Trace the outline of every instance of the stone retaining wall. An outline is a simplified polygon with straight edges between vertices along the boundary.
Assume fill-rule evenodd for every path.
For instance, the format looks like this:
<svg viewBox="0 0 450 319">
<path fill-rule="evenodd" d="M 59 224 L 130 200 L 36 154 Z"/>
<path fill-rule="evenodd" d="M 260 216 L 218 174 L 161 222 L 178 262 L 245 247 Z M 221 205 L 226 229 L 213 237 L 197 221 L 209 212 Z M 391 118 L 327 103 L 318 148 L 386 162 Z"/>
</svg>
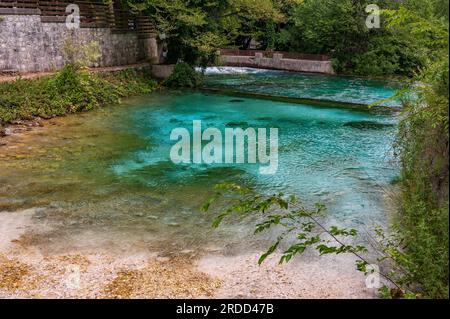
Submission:
<svg viewBox="0 0 450 319">
<path fill-rule="evenodd" d="M 69 30 L 64 23 L 43 23 L 39 14 L 29 15 L 20 14 L 12 15 L 4 15 L 0 15 L 0 71 L 33 72 L 40 72 L 56 70 L 62 67 L 64 63 L 62 48 L 66 39 L 79 44 L 86 44 L 95 40 L 99 45 L 102 55 L 101 59 L 94 65 L 99 67 L 131 64 L 152 58 L 156 51 L 154 47 L 156 43 L 155 38 L 143 39 L 139 38 L 137 32 L 119 33 L 112 33 L 109 28 L 84 28 Z"/>
</svg>

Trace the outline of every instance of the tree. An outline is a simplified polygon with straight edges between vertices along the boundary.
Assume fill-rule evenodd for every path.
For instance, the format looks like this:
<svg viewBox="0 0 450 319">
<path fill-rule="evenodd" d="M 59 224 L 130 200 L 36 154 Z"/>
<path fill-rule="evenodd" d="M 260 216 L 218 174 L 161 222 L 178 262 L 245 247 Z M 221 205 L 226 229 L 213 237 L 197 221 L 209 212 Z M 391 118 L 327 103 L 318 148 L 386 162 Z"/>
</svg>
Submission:
<svg viewBox="0 0 450 319">
<path fill-rule="evenodd" d="M 209 0 L 175 0 L 171 1 L 159 0 L 128 0 L 127 4 L 131 10 L 149 15 L 155 24 L 159 32 L 166 34 L 169 40 L 169 62 L 175 62 L 180 58 L 190 64 L 210 61 L 217 49 L 228 45 L 241 44 L 247 44 L 253 38 L 263 38 L 266 30 L 266 24 L 275 21 L 280 21 L 282 16 L 275 7 L 272 0 Z"/>
<path fill-rule="evenodd" d="M 333 57 L 335 71 L 339 73 L 353 73 L 361 75 L 370 75 L 375 76 L 396 74 L 411 75 L 416 68 L 421 65 L 421 61 L 416 53 L 416 47 L 405 39 L 394 35 L 390 30 L 386 29 L 386 23 L 382 23 L 381 29 L 368 29 L 365 23 L 368 14 L 365 9 L 367 5 L 375 3 L 382 9 L 394 9 L 399 5 L 395 2 L 390 1 L 346 0 L 339 1 L 333 0 L 305 0 L 294 6 L 288 24 L 281 30 L 277 46 L 282 49 L 319 54 L 327 54 Z"/>
</svg>

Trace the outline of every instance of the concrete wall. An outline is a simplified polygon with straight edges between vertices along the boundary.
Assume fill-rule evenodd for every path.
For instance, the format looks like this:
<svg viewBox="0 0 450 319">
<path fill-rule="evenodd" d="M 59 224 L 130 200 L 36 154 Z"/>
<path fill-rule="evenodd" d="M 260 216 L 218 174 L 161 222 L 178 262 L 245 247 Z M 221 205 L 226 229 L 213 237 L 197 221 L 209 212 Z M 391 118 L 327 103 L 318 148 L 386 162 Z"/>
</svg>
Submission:
<svg viewBox="0 0 450 319">
<path fill-rule="evenodd" d="M 156 78 L 156 79 L 163 80 L 168 78 L 173 72 L 175 65 L 152 65 L 151 70 L 152 76 Z"/>
<path fill-rule="evenodd" d="M 111 66 L 131 64 L 151 58 L 156 50 L 153 46 L 157 43 L 151 39 L 140 39 L 136 32 L 115 34 L 108 28 L 83 28 L 71 30 L 67 29 L 65 23 L 43 23 L 39 14 L 34 15 L 0 15 L 0 71 L 9 70 L 20 72 L 38 72 L 55 70 L 61 68 L 64 64 L 62 49 L 65 40 L 69 39 L 72 43 L 86 44 L 92 41 L 98 42 L 102 55 L 101 59 L 93 66 Z"/>
<path fill-rule="evenodd" d="M 235 66 L 241 66 L 261 68 L 284 70 L 302 72 L 307 72 L 329 74 L 334 74 L 331 61 L 320 61 L 306 60 L 288 59 L 284 59 L 281 54 L 274 54 L 273 58 L 266 58 L 260 53 L 255 53 L 255 56 L 232 56 L 222 55 L 221 58 L 222 62 L 226 65 Z"/>
</svg>

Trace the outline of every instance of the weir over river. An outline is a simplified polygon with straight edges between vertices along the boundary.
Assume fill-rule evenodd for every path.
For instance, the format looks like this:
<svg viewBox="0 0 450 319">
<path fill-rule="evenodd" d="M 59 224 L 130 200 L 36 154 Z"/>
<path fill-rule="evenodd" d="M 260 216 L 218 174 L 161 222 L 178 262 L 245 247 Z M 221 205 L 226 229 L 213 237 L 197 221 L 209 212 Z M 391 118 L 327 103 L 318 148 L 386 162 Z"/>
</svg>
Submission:
<svg viewBox="0 0 450 319">
<path fill-rule="evenodd" d="M 232 182 L 249 185 L 264 193 L 282 192 L 298 195 L 306 207 L 318 202 L 327 205 L 328 219 L 341 225 L 363 229 L 374 224 L 385 224 L 391 203 L 390 188 L 398 173 L 392 147 L 398 119 L 395 103 L 390 102 L 386 107 L 352 109 L 302 104 L 219 94 L 201 91 L 164 91 L 127 100 L 123 104 L 51 120 L 45 127 L 20 136 L 12 136 L 8 146 L 0 148 L 0 211 L 18 211 L 34 208 L 34 223 L 52 229 L 46 233 L 35 236 L 35 244 L 49 251 L 61 251 L 71 247 L 130 247 L 142 245 L 151 250 L 173 252 L 189 249 L 200 250 L 213 248 L 230 252 L 266 248 L 273 238 L 251 236 L 255 219 L 233 220 L 217 230 L 210 228 L 215 211 L 206 214 L 200 211 L 201 204 L 213 193 L 215 183 Z M 279 129 L 279 166 L 276 174 L 268 176 L 259 174 L 257 164 L 175 164 L 170 161 L 170 148 L 175 142 L 169 139 L 171 129 L 178 127 L 192 128 L 192 120 L 201 120 L 204 127 L 213 127 L 223 130 L 227 127 L 275 127 Z M 217 69 L 206 69 L 206 87 L 270 95 L 343 102 L 367 105 L 394 95 L 396 87 L 380 81 L 233 68 Z"/>
</svg>

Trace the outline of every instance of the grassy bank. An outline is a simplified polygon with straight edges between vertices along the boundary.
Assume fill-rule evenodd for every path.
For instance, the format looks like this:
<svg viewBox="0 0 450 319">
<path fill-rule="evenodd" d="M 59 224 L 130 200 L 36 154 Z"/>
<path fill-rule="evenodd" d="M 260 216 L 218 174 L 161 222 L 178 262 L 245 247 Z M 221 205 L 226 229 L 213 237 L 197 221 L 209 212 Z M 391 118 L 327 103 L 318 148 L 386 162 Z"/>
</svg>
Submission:
<svg viewBox="0 0 450 319">
<path fill-rule="evenodd" d="M 130 69 L 113 73 L 93 73 L 82 69 L 78 69 L 71 65 L 67 65 L 53 76 L 45 77 L 33 80 L 25 80 L 21 79 L 11 82 L 0 83 L 0 125 L 8 124 L 15 120 L 28 119 L 35 117 L 49 118 L 66 114 L 84 111 L 103 106 L 107 104 L 120 102 L 121 97 L 148 93 L 155 89 L 157 84 L 147 72 Z"/>
</svg>

